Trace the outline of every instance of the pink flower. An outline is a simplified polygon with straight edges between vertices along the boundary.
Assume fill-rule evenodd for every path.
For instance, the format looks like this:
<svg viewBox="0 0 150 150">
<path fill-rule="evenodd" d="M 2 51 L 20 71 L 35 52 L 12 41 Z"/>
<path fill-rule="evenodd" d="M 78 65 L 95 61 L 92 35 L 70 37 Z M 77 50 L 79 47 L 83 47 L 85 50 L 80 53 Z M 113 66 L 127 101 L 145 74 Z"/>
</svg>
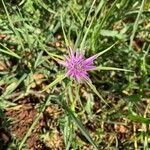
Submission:
<svg viewBox="0 0 150 150">
<path fill-rule="evenodd" d="M 78 50 L 76 50 L 75 54 L 71 48 L 70 47 L 69 50 L 69 56 L 65 56 L 65 61 L 61 61 L 60 64 L 61 64 L 67 68 L 67 72 L 66 75 L 74 78 L 79 82 L 81 82 L 83 80 L 90 80 L 88 75 L 87 71 L 92 70 L 96 68 L 93 63 L 93 62 L 97 57 L 97 55 L 94 55 L 86 59 L 84 56 L 83 52 L 82 52 Z"/>
</svg>

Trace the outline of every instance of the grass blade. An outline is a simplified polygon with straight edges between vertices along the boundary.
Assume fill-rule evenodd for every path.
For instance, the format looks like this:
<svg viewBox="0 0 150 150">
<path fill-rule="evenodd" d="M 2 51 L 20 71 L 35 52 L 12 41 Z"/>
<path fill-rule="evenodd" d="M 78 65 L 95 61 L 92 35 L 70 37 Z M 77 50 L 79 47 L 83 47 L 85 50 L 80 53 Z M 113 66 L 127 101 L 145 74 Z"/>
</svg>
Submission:
<svg viewBox="0 0 150 150">
<path fill-rule="evenodd" d="M 22 49 L 24 49 L 24 46 L 22 41 L 20 35 L 14 26 L 11 18 L 9 14 L 5 4 L 3 0 L 2 1 L 2 3 L 4 7 L 7 17 L 11 27 L 17 38 L 20 45 L 21 45 Z"/>
<path fill-rule="evenodd" d="M 58 55 L 53 53 L 50 53 L 46 48 L 44 44 L 41 44 L 43 43 L 39 40 L 38 36 L 35 35 L 35 37 L 41 48 L 50 56 L 55 60 L 57 59 L 55 58 L 63 59 L 63 56 Z"/>
<path fill-rule="evenodd" d="M 67 77 L 65 76 L 67 75 L 64 74 L 60 75 L 52 82 L 41 91 L 43 92 L 48 89 L 55 85 L 59 82 L 63 80 L 63 79 Z"/>
<path fill-rule="evenodd" d="M 43 2 L 45 1 L 37 0 L 38 3 L 45 9 L 50 13 L 55 14 L 57 13 L 50 8 L 49 7 L 48 5 Z"/>
<path fill-rule="evenodd" d="M 132 49 L 132 45 L 135 34 L 138 27 L 138 23 L 143 10 L 145 0 L 143 0 L 141 4 L 141 6 L 139 10 L 139 12 L 136 19 L 133 27 L 133 31 L 131 36 L 130 39 L 130 44 L 129 49 Z"/>
<path fill-rule="evenodd" d="M 108 12 L 105 17 L 104 16 L 101 22 L 97 31 L 97 33 L 100 32 L 104 24 L 107 20 L 115 8 L 117 3 L 119 0 L 115 0 L 108 11 Z"/>
<path fill-rule="evenodd" d="M 67 47 L 68 45 L 69 47 L 69 43 L 67 37 L 65 33 L 63 21 L 63 15 L 62 17 L 63 12 L 61 12 L 61 25 L 63 33 L 64 39 Z"/>
<path fill-rule="evenodd" d="M 22 140 L 19 146 L 19 150 L 21 150 L 23 146 L 27 139 L 31 134 L 39 120 L 42 115 L 42 114 L 44 111 L 46 107 L 49 103 L 50 100 L 52 96 L 50 95 L 44 103 L 39 113 L 36 117 L 34 121 L 25 135 Z"/>
<path fill-rule="evenodd" d="M 96 1 L 97 0 L 94 0 L 91 5 L 91 6 L 88 11 L 88 13 L 85 18 L 83 24 L 81 28 L 81 32 L 79 34 L 75 43 L 75 49 L 78 48 L 79 44 L 81 41 L 80 41 L 83 35 L 83 31 L 85 26 L 87 22 L 87 20 L 89 16 Z M 82 48 L 82 46 L 79 47 Z M 84 41 L 83 40 L 83 42 L 84 42 Z"/>
<path fill-rule="evenodd" d="M 89 26 L 86 31 L 86 33 L 85 33 L 82 41 L 80 47 L 81 51 L 83 49 L 84 43 L 85 41 L 91 26 L 93 23 L 94 19 L 96 16 L 98 12 L 96 12 L 91 21 Z M 89 16 L 96 1 L 97 0 L 94 0 L 91 6 L 88 14 L 87 17 Z M 103 2 L 103 0 L 102 0 L 100 4 L 99 3 L 100 7 Z"/>
<path fill-rule="evenodd" d="M 96 88 L 91 82 L 87 81 L 86 82 L 93 91 L 105 104 L 109 106 L 108 104 L 99 93 Z"/>
<path fill-rule="evenodd" d="M 12 51 L 10 50 L 2 44 L 0 42 L 0 45 L 4 47 L 6 50 L 0 48 L 0 51 L 4 53 L 14 57 L 18 59 L 21 59 L 21 57 Z"/>
<path fill-rule="evenodd" d="M 98 53 L 97 56 L 98 57 L 110 50 L 111 50 L 111 48 L 115 46 L 118 42 L 115 42 L 115 43 L 106 49 L 101 52 Z"/>
<path fill-rule="evenodd" d="M 2 97 L 6 97 L 12 93 L 20 84 L 25 78 L 26 78 L 27 74 L 24 74 L 17 82 L 13 82 L 7 87 L 5 92 L 3 93 Z"/>
<path fill-rule="evenodd" d="M 115 71 L 120 71 L 129 72 L 133 72 L 133 71 L 125 69 L 112 67 L 100 66 L 97 67 L 93 70 L 102 70 Z"/>
<path fill-rule="evenodd" d="M 72 111 L 68 108 L 66 103 L 65 102 L 61 102 L 61 103 L 64 108 L 68 113 L 76 124 L 82 133 L 86 138 L 95 148 L 96 149 L 98 150 L 98 148 L 96 144 L 95 143 L 86 129 L 83 125 L 81 121 L 76 117 Z"/>
</svg>

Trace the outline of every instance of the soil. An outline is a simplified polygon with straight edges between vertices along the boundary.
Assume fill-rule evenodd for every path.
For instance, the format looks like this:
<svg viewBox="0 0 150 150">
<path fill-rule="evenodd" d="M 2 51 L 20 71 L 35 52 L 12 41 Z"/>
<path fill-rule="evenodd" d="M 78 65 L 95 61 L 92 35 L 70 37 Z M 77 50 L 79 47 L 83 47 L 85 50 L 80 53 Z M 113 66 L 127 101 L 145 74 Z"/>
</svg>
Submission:
<svg viewBox="0 0 150 150">
<path fill-rule="evenodd" d="M 5 121 L 4 119 L 0 119 L 0 126 L 3 126 L 4 123 L 7 119 L 8 127 L 2 127 L 0 130 L 0 150 L 4 150 L 8 148 L 12 140 L 12 139 L 16 139 L 20 141 L 22 140 L 22 139 L 25 135 L 33 122 L 35 118 L 37 113 L 38 113 L 38 109 L 37 104 L 29 102 L 29 98 L 28 98 L 24 100 L 18 105 L 14 107 L 10 108 L 8 108 L 5 112 Z M 48 123 L 47 122 L 50 115 L 48 114 L 50 113 L 56 116 L 55 114 L 57 111 L 60 112 L 53 106 L 49 106 L 45 111 L 41 117 L 38 124 L 36 126 L 34 130 L 27 140 L 26 143 L 26 145 L 27 149 L 32 150 L 49 150 L 58 147 L 63 147 L 63 142 L 62 135 L 58 134 L 60 132 L 56 131 L 58 132 L 54 134 L 55 140 L 53 140 L 47 144 L 44 140 L 44 143 L 40 137 L 40 136 L 43 132 L 44 129 L 48 131 L 51 128 L 47 125 Z M 51 117 L 51 121 L 53 122 L 57 121 L 55 120 L 56 118 Z M 57 144 L 56 146 L 56 142 L 57 140 Z M 9 123 L 8 121 L 9 118 Z"/>
</svg>

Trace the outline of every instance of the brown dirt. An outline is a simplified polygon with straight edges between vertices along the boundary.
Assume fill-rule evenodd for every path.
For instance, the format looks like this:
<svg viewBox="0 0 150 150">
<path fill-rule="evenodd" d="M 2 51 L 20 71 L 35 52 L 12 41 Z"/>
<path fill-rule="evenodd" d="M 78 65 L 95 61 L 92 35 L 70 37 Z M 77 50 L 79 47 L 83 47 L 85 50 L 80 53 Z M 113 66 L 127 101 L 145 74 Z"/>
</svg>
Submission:
<svg viewBox="0 0 150 150">
<path fill-rule="evenodd" d="M 20 107 L 17 106 L 17 108 L 11 108 L 6 111 L 6 116 L 11 119 L 12 122 L 11 123 L 10 130 L 11 132 L 16 138 L 21 140 L 25 135 L 31 125 L 34 120 L 35 117 L 37 113 L 37 109 L 33 108 L 34 107 L 29 104 L 23 104 L 25 105 L 20 105 Z M 27 145 L 28 149 L 38 149 L 40 150 L 42 146 L 42 144 L 39 139 L 38 134 L 40 133 L 42 126 L 43 123 L 44 125 L 43 119 L 43 115 L 42 117 L 39 124 L 37 124 L 35 129 L 34 132 L 33 131 L 31 135 L 27 140 Z"/>
<path fill-rule="evenodd" d="M 32 150 L 47 150 L 54 149 L 52 150 L 63 148 L 64 146 L 62 135 L 57 127 L 58 125 L 54 123 L 56 123 L 58 118 L 61 114 L 61 110 L 53 105 L 52 105 L 48 107 L 47 108 L 40 119 L 39 123 L 37 124 L 29 138 L 27 139 L 26 143 L 27 149 Z M 10 108 L 6 109 L 5 115 L 7 119 L 11 119 L 9 127 L 5 130 L 3 128 L 2 132 L 0 129 L 0 142 L 4 146 L 2 147 L 1 145 L 0 150 L 5 148 L 2 148 L 6 147 L 7 143 L 11 142 L 11 139 L 15 139 L 20 140 L 24 137 L 34 120 L 38 111 L 37 105 L 38 103 L 36 99 L 33 104 L 29 99 L 28 97 L 26 100 L 22 100 L 17 106 Z M 47 133 L 51 131 L 55 131 L 56 132 L 51 132 L 50 137 L 46 138 L 46 136 L 45 136 L 41 139 L 40 135 L 43 134 L 43 128 Z M 0 119 L 0 123 L 2 122 Z"/>
</svg>

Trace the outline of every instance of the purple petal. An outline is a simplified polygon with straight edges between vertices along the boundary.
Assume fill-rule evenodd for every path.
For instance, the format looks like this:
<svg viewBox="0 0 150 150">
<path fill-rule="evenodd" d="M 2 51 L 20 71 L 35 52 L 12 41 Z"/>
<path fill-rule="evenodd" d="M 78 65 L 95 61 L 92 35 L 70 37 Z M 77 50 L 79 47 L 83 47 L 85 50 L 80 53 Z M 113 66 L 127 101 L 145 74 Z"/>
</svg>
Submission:
<svg viewBox="0 0 150 150">
<path fill-rule="evenodd" d="M 70 62 L 70 58 L 68 56 L 64 55 L 64 56 L 66 60 L 66 61 Z"/>
<path fill-rule="evenodd" d="M 76 57 L 77 59 L 80 55 L 80 52 L 78 48 L 76 51 Z"/>
<path fill-rule="evenodd" d="M 71 70 L 68 70 L 66 74 L 67 76 L 71 76 L 72 74 Z"/>
<path fill-rule="evenodd" d="M 97 67 L 93 66 L 88 66 L 88 65 L 83 68 L 86 70 L 93 70 Z"/>
<path fill-rule="evenodd" d="M 69 53 L 71 58 L 74 58 L 75 57 L 74 54 L 73 50 L 69 47 Z"/>
<path fill-rule="evenodd" d="M 69 65 L 64 61 L 59 61 L 58 63 L 66 67 Z"/>
<path fill-rule="evenodd" d="M 76 52 L 76 58 L 79 59 L 83 59 L 84 57 L 84 53 L 77 49 Z"/>
<path fill-rule="evenodd" d="M 93 62 L 97 57 L 97 55 L 95 55 L 86 59 L 85 59 L 83 51 L 81 51 L 77 49 L 75 53 L 73 51 L 69 46 L 69 56 L 64 56 L 65 58 L 65 63 L 64 61 L 60 61 L 59 63 L 66 67 L 67 71 L 66 75 L 70 77 L 76 78 L 77 82 L 81 82 L 83 80 L 90 81 L 87 71 L 92 70 L 94 70 L 96 68 L 93 64 Z"/>
<path fill-rule="evenodd" d="M 80 83 L 81 81 L 81 77 L 78 75 L 75 76 L 75 77 L 78 82 Z"/>
<path fill-rule="evenodd" d="M 84 63 L 86 65 L 94 63 L 93 62 L 97 57 L 97 55 L 94 55 L 90 57 L 85 60 Z"/>
<path fill-rule="evenodd" d="M 90 79 L 88 75 L 84 75 L 83 78 L 88 81 L 90 81 Z"/>
</svg>

